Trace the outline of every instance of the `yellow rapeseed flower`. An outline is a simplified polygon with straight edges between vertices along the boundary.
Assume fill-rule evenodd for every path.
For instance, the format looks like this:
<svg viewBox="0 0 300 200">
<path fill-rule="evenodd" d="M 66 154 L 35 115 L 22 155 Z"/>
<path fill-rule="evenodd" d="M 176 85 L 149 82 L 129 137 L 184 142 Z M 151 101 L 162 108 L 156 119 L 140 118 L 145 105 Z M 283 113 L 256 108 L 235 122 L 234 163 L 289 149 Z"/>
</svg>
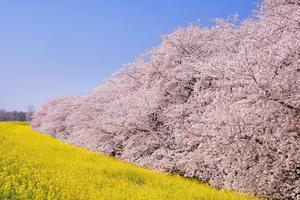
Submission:
<svg viewBox="0 0 300 200">
<path fill-rule="evenodd" d="M 104 200 L 120 200 L 124 199 L 129 200 L 158 200 L 162 199 L 167 200 L 187 200 L 191 199 L 196 200 L 248 200 L 256 198 L 241 193 L 226 191 L 220 191 L 205 184 L 201 184 L 194 180 L 188 180 L 178 176 L 153 171 L 137 167 L 131 164 L 124 163 L 113 158 L 96 153 L 77 147 L 69 145 L 48 136 L 32 130 L 26 123 L 8 122 L 0 122 L 0 199 L 64 199 L 68 199 L 72 200 L 77 199 L 87 200 L 91 199 Z"/>
</svg>

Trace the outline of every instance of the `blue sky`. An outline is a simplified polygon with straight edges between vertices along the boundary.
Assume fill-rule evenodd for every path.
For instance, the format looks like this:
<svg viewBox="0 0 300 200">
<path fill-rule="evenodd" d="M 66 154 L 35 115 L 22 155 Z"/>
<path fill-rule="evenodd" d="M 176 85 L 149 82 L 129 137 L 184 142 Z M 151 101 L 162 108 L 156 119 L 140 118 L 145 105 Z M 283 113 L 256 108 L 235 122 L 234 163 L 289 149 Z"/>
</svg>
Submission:
<svg viewBox="0 0 300 200">
<path fill-rule="evenodd" d="M 238 13 L 241 19 L 247 18 L 255 7 L 255 1 L 247 0 L 121 0 L 51 0 L 39 1 L 28 0 L 24 1 L 10 0 L 0 0 L 0 107 L 9 110 L 26 110 L 27 105 L 32 104 L 37 107 L 50 98 L 67 95 L 82 95 L 87 94 L 100 84 L 111 74 L 123 65 L 132 61 L 141 53 L 152 47 L 156 46 L 161 42 L 160 35 L 164 33 L 169 33 L 179 26 L 185 26 L 200 19 L 200 25 L 208 26 L 213 18 L 226 17 Z"/>
</svg>

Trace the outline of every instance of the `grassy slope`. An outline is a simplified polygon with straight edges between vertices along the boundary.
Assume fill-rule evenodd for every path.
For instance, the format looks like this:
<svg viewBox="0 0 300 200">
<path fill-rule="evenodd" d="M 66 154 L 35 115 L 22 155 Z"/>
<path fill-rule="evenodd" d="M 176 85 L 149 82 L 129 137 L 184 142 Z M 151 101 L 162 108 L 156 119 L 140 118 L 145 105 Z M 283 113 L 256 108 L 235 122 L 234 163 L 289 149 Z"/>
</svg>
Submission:
<svg viewBox="0 0 300 200">
<path fill-rule="evenodd" d="M 134 200 L 143 199 L 153 199 L 157 200 L 162 199 L 177 199 L 182 200 L 195 199 L 218 199 L 222 200 L 231 199 L 254 199 L 240 194 L 224 191 L 219 191 L 205 185 L 179 177 L 156 172 L 130 165 L 109 157 L 97 154 L 84 149 L 66 144 L 50 137 L 31 130 L 29 126 L 25 123 L 14 123 L 0 122 L 0 199 L 106 199 L 130 199 Z"/>
</svg>

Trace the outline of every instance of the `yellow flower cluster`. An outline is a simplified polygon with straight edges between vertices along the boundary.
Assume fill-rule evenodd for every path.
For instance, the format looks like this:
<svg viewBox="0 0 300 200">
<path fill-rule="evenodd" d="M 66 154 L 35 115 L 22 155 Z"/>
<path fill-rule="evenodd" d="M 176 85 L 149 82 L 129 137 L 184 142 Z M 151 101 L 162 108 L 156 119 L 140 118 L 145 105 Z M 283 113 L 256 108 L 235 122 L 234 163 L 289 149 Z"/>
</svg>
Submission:
<svg viewBox="0 0 300 200">
<path fill-rule="evenodd" d="M 113 158 L 102 155 L 77 147 L 69 145 L 48 136 L 32 130 L 26 123 L 8 122 L 0 122 L 0 199 L 73 199 L 82 199 L 84 200 L 95 199 L 99 200 L 104 199 L 110 200 L 119 199 L 145 200 L 149 199 L 158 200 L 162 199 L 169 200 L 187 200 L 191 199 L 198 200 L 231 200 L 240 199 L 248 200 L 256 198 L 239 193 L 227 191 L 219 191 L 205 184 L 199 184 L 199 182 L 185 179 L 181 177 L 152 171 L 119 161 Z"/>
</svg>

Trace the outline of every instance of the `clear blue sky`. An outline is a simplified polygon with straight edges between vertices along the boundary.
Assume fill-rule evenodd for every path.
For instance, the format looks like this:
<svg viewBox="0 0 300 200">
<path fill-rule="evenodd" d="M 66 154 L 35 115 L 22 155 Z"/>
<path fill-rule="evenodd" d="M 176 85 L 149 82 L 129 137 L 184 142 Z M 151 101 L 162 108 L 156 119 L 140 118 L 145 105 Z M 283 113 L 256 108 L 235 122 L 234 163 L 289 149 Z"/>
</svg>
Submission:
<svg viewBox="0 0 300 200">
<path fill-rule="evenodd" d="M 132 61 L 141 53 L 150 48 L 159 44 L 161 40 L 159 36 L 163 33 L 169 33 L 179 26 L 185 26 L 200 19 L 200 24 L 207 26 L 212 18 L 221 17 L 227 17 L 238 12 L 241 19 L 247 18 L 255 7 L 255 0 L 48 0 L 42 1 L 24 0 L 0 0 L 0 107 L 9 110 L 25 110 L 28 104 L 32 104 L 38 107 L 46 100 L 57 96 L 87 94 L 100 84 L 111 74 L 124 64 Z"/>
</svg>

